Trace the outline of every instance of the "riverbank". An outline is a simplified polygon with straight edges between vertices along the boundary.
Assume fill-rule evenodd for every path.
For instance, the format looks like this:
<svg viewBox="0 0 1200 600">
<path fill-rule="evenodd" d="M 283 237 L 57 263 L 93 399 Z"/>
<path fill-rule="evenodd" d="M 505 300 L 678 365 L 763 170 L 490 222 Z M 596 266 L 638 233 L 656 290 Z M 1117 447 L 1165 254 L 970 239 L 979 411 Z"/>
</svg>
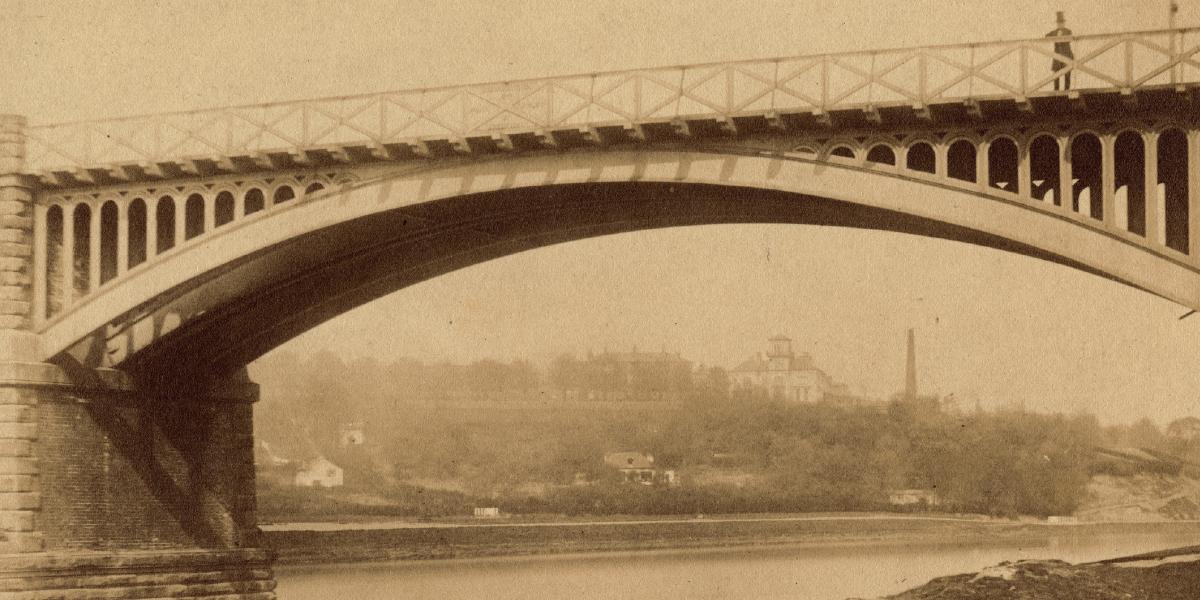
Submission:
<svg viewBox="0 0 1200 600">
<path fill-rule="evenodd" d="M 733 515 L 663 519 L 618 518 L 599 520 L 555 520 L 537 519 L 526 522 L 366 523 L 312 526 L 302 529 L 279 525 L 264 530 L 265 543 L 277 551 L 279 565 L 419 560 L 654 550 L 777 546 L 882 545 L 913 543 L 972 546 L 979 543 L 1014 542 L 1044 543 L 1055 540 L 1191 532 L 1200 540 L 1200 522 L 1051 524 L 936 515 L 841 514 L 809 515 Z"/>
<path fill-rule="evenodd" d="M 893 600 L 985 599 L 990 600 L 1123 600 L 1131 598 L 1152 598 L 1156 600 L 1193 600 L 1200 589 L 1200 546 L 1106 561 L 1076 565 L 1057 560 L 1027 560 L 1003 563 L 977 572 L 937 578 L 922 586 L 882 599 Z"/>
</svg>

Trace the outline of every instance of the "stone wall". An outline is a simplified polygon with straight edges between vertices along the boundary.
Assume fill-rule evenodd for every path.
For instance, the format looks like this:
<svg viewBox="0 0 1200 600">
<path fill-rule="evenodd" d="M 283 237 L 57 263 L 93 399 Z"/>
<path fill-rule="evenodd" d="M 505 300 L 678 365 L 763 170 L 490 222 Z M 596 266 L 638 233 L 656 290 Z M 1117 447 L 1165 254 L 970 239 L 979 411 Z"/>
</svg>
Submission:
<svg viewBox="0 0 1200 600">
<path fill-rule="evenodd" d="M 31 302 L 32 206 L 32 193 L 24 178 L 16 174 L 22 166 L 24 157 L 23 118 L 9 115 L 0 115 L 0 329 L 20 329 L 28 327 Z"/>
<path fill-rule="evenodd" d="M 258 390 L 248 384 L 240 396 L 181 392 L 161 396 L 99 390 L 48 390 L 39 399 L 36 452 L 42 496 L 41 530 L 47 551 L 92 549 L 217 548 L 224 549 L 254 546 L 256 537 L 253 455 L 252 403 Z"/>
<path fill-rule="evenodd" d="M 150 392 L 140 388 L 120 371 L 65 370 L 49 363 L 0 362 L 0 598 L 117 598 L 213 596 L 265 600 L 273 597 L 272 554 L 259 547 L 253 463 L 252 403 L 258 398 L 258 387 L 242 376 L 210 386 Z"/>
<path fill-rule="evenodd" d="M 30 554 L 0 557 L 0 597 L 18 599 L 89 600 L 103 598 L 114 600 L 140 598 L 209 598 L 225 600 L 273 600 L 275 587 L 269 553 L 260 550 L 204 551 L 165 551 L 167 552 Z"/>
<path fill-rule="evenodd" d="M 27 389 L 12 387 L 0 387 L 0 554 L 39 551 L 43 546 L 38 519 L 40 492 L 37 463 L 34 454 L 34 446 L 37 435 L 37 411 L 35 394 Z"/>
</svg>

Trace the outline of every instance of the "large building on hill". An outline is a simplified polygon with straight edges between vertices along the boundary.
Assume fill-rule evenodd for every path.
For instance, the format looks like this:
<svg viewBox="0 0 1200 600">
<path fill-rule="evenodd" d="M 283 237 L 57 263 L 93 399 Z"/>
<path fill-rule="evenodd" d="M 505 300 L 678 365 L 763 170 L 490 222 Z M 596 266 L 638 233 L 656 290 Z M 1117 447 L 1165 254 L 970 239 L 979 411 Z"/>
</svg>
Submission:
<svg viewBox="0 0 1200 600">
<path fill-rule="evenodd" d="M 795 353 L 792 348 L 792 340 L 781 334 L 768 339 L 768 349 L 766 353 L 758 353 L 740 364 L 731 371 L 731 385 L 734 390 L 763 390 L 773 398 L 793 402 L 817 402 L 851 398 L 845 385 L 837 383 L 826 373 L 814 365 L 812 358 L 808 353 Z"/>
</svg>

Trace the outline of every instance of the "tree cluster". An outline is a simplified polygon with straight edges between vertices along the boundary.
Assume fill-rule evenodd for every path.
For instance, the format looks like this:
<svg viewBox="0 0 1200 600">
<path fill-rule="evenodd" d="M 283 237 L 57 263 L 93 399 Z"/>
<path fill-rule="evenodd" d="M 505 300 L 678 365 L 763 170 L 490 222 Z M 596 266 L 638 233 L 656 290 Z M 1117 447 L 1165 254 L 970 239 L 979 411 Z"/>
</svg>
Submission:
<svg viewBox="0 0 1200 600">
<path fill-rule="evenodd" d="M 944 409 L 936 397 L 857 406 L 777 402 L 751 390 L 730 394 L 727 375 L 720 369 L 688 370 L 689 393 L 679 403 L 626 403 L 616 408 L 597 403 L 595 408 L 504 407 L 502 402 L 471 406 L 408 403 L 408 398 L 451 398 L 450 389 L 483 394 L 490 390 L 527 390 L 538 385 L 538 375 L 528 363 L 483 361 L 467 365 L 425 365 L 410 360 L 386 365 L 370 361 L 342 362 L 335 357 L 318 355 L 304 361 L 291 356 L 254 373 L 264 390 L 257 423 L 260 435 L 268 441 L 297 436 L 317 449 L 335 447 L 338 423 L 365 421 L 370 453 L 392 482 L 431 482 L 511 507 L 562 512 L 731 512 L 773 510 L 858 510 L 887 508 L 889 491 L 919 488 L 936 494 L 942 510 L 1003 515 L 1070 514 L 1083 499 L 1088 478 L 1095 472 L 1096 448 L 1129 446 L 1185 454 L 1200 451 L 1200 423 L 1173 424 L 1166 433 L 1146 419 L 1127 426 L 1101 427 L 1094 417 L 1035 414 L 1017 410 L 967 413 Z M 649 452 L 660 469 L 677 469 L 685 483 L 679 488 L 646 489 L 622 484 L 603 464 L 604 454 L 619 451 Z M 562 357 L 548 374 L 551 385 L 607 385 L 605 369 L 590 372 L 586 362 Z M 748 483 L 736 486 L 706 483 L 702 474 L 716 471 L 746 474 Z"/>
</svg>

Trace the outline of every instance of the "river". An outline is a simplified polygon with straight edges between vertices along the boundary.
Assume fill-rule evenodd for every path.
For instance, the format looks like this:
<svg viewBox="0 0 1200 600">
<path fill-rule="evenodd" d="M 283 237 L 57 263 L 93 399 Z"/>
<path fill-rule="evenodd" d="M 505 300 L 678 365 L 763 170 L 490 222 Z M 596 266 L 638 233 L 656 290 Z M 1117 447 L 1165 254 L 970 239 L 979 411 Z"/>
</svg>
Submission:
<svg viewBox="0 0 1200 600">
<path fill-rule="evenodd" d="M 533 598 L 567 598 L 583 600 L 686 599 L 716 599 L 731 598 L 829 600 L 890 594 L 913 587 L 939 576 L 974 571 L 1001 561 L 1034 558 L 1057 558 L 1073 562 L 1084 562 L 1200 543 L 1194 534 L 1076 534 L 1071 527 L 1062 527 L 1061 532 L 1021 543 L 978 544 L 930 543 L 914 544 L 744 547 L 712 550 L 655 551 L 293 567 L 276 568 L 280 600 L 351 599 L 355 600 L 428 599 L 465 600 L 511 600 Z"/>
</svg>

